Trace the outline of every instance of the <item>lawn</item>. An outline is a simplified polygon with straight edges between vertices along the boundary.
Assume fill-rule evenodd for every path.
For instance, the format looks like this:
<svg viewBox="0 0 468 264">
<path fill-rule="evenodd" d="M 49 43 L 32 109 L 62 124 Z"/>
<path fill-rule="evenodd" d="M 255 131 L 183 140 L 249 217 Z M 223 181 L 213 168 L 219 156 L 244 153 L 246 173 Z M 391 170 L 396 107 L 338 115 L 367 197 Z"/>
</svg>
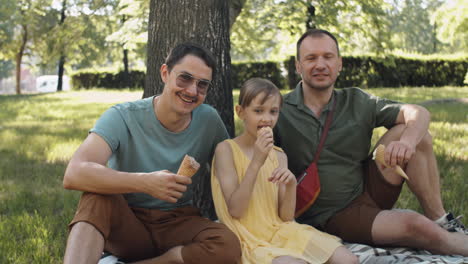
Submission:
<svg viewBox="0 0 468 264">
<path fill-rule="evenodd" d="M 68 160 L 87 134 L 88 130 L 103 111 L 115 103 L 137 99 L 141 97 L 142 92 L 90 90 L 45 94 L 0 96 L 0 263 L 61 263 L 67 234 L 67 224 L 73 216 L 80 192 L 63 190 L 62 185 L 63 173 Z M 468 196 L 466 192 L 468 185 L 467 173 L 468 167 L 468 104 L 444 102 L 426 105 L 433 115 L 430 129 L 433 135 L 435 150 L 441 173 L 442 194 L 446 208 L 458 214 L 468 217 Z M 409 103 L 422 103 L 430 100 L 452 98 L 468 98 L 468 87 L 444 87 L 440 88 L 405 88 L 395 89 L 385 88 L 368 90 L 370 93 Z M 414 197 L 405 189 L 397 207 L 420 210 Z M 385 131 L 377 129 L 375 135 L 380 135 Z M 241 130 L 236 120 L 237 134 Z M 239 91 L 234 91 L 235 101 Z"/>
</svg>

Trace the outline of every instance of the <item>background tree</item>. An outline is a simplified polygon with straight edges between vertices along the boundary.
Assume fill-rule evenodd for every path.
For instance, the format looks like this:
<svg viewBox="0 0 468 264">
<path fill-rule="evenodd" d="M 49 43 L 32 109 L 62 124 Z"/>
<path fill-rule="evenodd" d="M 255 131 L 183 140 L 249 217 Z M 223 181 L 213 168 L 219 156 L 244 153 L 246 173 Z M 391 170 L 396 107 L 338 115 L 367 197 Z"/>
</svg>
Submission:
<svg viewBox="0 0 468 264">
<path fill-rule="evenodd" d="M 36 42 L 40 41 L 43 36 L 40 33 L 47 29 L 47 23 L 44 23 L 48 8 L 51 2 L 50 0 L 0 0 L 0 17 L 2 17 L 0 29 L 0 39 L 2 40 L 0 43 L 0 59 L 14 59 L 16 71 L 16 93 L 21 94 L 21 68 L 24 55 L 28 53 L 30 48 Z"/>
<path fill-rule="evenodd" d="M 57 91 L 62 91 L 63 79 L 65 60 L 65 54 L 63 48 L 65 47 L 61 47 L 60 52 L 60 57 L 58 63 L 58 72 Z M 67 0 L 62 0 L 62 8 L 60 12 L 60 15 L 59 26 L 63 25 L 66 18 L 66 16 Z"/>
<path fill-rule="evenodd" d="M 235 60 L 263 60 L 267 59 L 282 60 L 289 56 L 294 54 L 294 46 L 297 39 L 307 28 L 317 27 L 326 29 L 337 34 L 337 38 L 346 40 L 341 42 L 343 51 L 348 52 L 356 50 L 381 53 L 391 46 L 390 41 L 390 36 L 388 32 L 389 20 L 387 12 L 391 6 L 383 0 L 344 1 L 329 0 L 248 0 L 232 29 L 231 40 L 233 44 L 233 49 L 232 53 Z"/>
<path fill-rule="evenodd" d="M 122 49 L 123 59 L 123 69 L 124 73 L 128 74 L 131 63 L 131 61 L 142 60 L 146 57 L 146 47 L 148 32 L 149 2 L 148 0 L 120 0 L 120 1 L 117 7 L 117 13 L 113 15 L 120 21 L 119 25 L 112 34 L 106 37 L 106 41 L 117 44 Z"/>
<path fill-rule="evenodd" d="M 442 2 L 439 0 L 424 1 L 426 0 L 414 0 L 396 1 L 393 2 L 393 8 L 390 15 L 391 21 L 392 43 L 393 41 L 395 47 L 401 49 L 411 52 L 415 52 L 423 54 L 428 54 L 437 52 L 437 47 L 439 42 L 436 38 L 434 25 L 430 20 L 431 15 Z"/>
<path fill-rule="evenodd" d="M 433 15 L 431 20 L 435 26 L 437 24 L 437 36 L 440 41 L 445 44 L 445 50 L 449 52 L 463 51 L 468 52 L 468 0 L 454 0 L 452 1 L 447 1 L 436 10 Z"/>
<path fill-rule="evenodd" d="M 227 1 L 209 0 L 181 0 L 177 1 L 167 0 L 151 0 L 150 7 L 148 34 L 147 68 L 146 81 L 143 97 L 147 97 L 161 93 L 163 86 L 159 71 L 160 67 L 164 62 L 166 56 L 172 47 L 181 42 L 190 41 L 206 47 L 213 52 L 217 65 L 217 72 L 212 81 L 213 85 L 207 96 L 206 103 L 213 105 L 219 112 L 231 136 L 234 134 L 233 105 L 230 68 L 231 64 L 229 52 L 230 48 L 229 31 L 229 7 Z M 196 193 L 202 196 L 195 198 L 197 206 L 202 209 L 203 214 L 211 217 L 215 216 L 211 200 L 210 183 L 208 178 L 197 187 Z"/>
<path fill-rule="evenodd" d="M 59 69 L 59 76 L 64 73 L 65 67 L 77 69 L 87 67 L 104 66 L 114 64 L 114 58 L 117 51 L 115 43 L 105 41 L 107 36 L 117 27 L 117 23 L 112 15 L 114 11 L 116 2 L 107 2 L 103 1 L 89 2 L 85 0 L 68 0 L 61 3 L 59 8 L 50 10 L 49 13 L 54 13 L 53 24 L 47 35 L 42 41 L 35 44 L 35 55 L 40 58 L 42 68 L 47 72 L 51 72 L 50 68 L 56 69 L 58 61 Z M 65 58 L 67 58 L 67 64 L 65 64 Z"/>
</svg>

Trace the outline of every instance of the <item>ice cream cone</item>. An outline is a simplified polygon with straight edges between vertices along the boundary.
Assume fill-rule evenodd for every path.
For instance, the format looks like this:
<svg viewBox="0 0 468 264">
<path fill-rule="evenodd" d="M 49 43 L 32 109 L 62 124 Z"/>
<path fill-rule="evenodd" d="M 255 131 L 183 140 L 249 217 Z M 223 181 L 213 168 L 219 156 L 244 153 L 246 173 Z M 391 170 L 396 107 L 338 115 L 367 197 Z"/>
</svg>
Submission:
<svg viewBox="0 0 468 264">
<path fill-rule="evenodd" d="M 191 177 L 197 172 L 200 167 L 200 164 L 192 157 L 188 155 L 185 155 L 183 161 L 182 161 L 177 173 L 177 174 L 189 177 Z"/>
<path fill-rule="evenodd" d="M 272 132 L 272 128 L 267 126 L 263 127 L 261 129 L 257 130 L 257 136 L 260 136 L 258 135 L 262 132 L 260 131 L 268 130 Z"/>
<path fill-rule="evenodd" d="M 377 146 L 373 154 L 373 159 L 375 160 L 386 167 L 390 167 L 385 161 L 384 157 L 385 147 L 384 145 L 380 144 L 381 145 Z M 409 178 L 407 175 L 399 165 L 396 165 L 394 168 L 397 174 L 398 174 L 407 180 L 409 180 Z"/>
</svg>

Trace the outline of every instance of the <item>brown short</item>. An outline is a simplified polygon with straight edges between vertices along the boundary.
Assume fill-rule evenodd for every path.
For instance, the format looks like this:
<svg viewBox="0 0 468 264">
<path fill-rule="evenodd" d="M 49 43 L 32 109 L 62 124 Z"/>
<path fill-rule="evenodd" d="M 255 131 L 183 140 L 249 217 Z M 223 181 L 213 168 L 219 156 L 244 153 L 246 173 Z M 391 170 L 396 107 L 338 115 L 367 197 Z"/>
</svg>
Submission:
<svg viewBox="0 0 468 264">
<path fill-rule="evenodd" d="M 400 195 L 403 184 L 398 186 L 388 183 L 380 172 L 376 165 L 375 161 L 369 158 L 364 165 L 365 170 L 364 187 L 364 192 L 350 203 L 346 208 L 338 212 L 327 221 L 324 231 L 337 236 L 348 242 L 362 243 L 371 245 L 373 244 L 372 235 L 372 226 L 377 214 L 383 210 L 388 210 L 392 208 Z"/>
<path fill-rule="evenodd" d="M 167 211 L 139 208 L 130 208 L 122 195 L 103 195 L 91 193 L 83 193 L 74 218 L 69 225 L 70 231 L 75 223 L 84 221 L 94 226 L 103 236 L 105 240 L 105 250 L 120 258 L 129 261 L 134 261 L 156 257 L 176 246 L 183 245 L 182 254 L 185 263 L 235 263 L 240 259 L 241 253 L 240 244 L 236 236 L 225 225 L 211 221 L 201 216 L 198 209 L 187 207 Z"/>
</svg>

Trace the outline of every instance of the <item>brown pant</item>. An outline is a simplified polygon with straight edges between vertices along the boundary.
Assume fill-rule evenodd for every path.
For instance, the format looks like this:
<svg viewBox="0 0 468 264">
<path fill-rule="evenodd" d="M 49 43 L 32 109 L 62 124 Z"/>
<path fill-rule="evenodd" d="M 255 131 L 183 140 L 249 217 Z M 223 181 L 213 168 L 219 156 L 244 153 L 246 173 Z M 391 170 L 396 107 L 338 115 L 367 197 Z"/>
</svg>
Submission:
<svg viewBox="0 0 468 264">
<path fill-rule="evenodd" d="M 103 195 L 91 193 L 83 193 L 74 218 L 69 225 L 70 230 L 75 223 L 83 221 L 92 225 L 101 232 L 105 240 L 105 250 L 120 258 L 130 261 L 134 261 L 156 257 L 176 246 L 183 245 L 182 254 L 185 263 L 235 263 L 240 259 L 241 253 L 239 239 L 225 225 L 211 221 L 200 216 L 198 209 L 187 207 L 167 211 L 139 208 L 130 208 L 122 195 Z"/>
<path fill-rule="evenodd" d="M 382 211 L 391 209 L 395 204 L 401 192 L 402 184 L 398 186 L 393 185 L 387 182 L 377 167 L 375 161 L 368 159 L 364 165 L 365 170 L 364 187 L 364 192 L 350 203 L 347 207 L 340 211 L 330 218 L 325 226 L 324 231 L 335 235 L 348 242 L 363 243 L 373 245 L 372 234 L 372 225 L 378 213 Z"/>
</svg>

